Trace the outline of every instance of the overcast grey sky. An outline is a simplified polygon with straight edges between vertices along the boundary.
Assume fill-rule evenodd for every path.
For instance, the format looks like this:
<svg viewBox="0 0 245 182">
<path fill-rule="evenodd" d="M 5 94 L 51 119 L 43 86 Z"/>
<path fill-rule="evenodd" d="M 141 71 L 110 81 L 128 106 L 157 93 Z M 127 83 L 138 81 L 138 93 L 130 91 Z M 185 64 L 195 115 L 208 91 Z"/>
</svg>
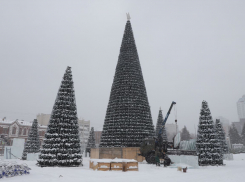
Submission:
<svg viewBox="0 0 245 182">
<path fill-rule="evenodd" d="M 163 113 L 165 115 L 172 101 L 177 101 L 178 121 L 181 129 L 185 124 L 190 131 L 194 133 L 194 125 L 198 124 L 202 99 L 208 102 L 213 117 L 222 116 L 230 120 L 230 122 L 238 120 L 236 102 L 245 92 L 245 0 L 183 0 L 113 1 L 86 1 L 82 0 L 60 1 L 44 0 L 40 1 L 16 0 L 0 0 L 0 118 L 33 120 L 38 113 L 51 113 L 52 109 L 61 80 L 67 66 L 71 66 L 73 75 L 78 113 L 78 117 L 91 121 L 91 125 L 98 129 L 102 128 L 109 98 L 110 91 L 117 62 L 121 43 L 126 21 L 126 12 L 130 12 L 132 26 L 135 38 L 146 87 L 154 124 L 156 123 L 159 107 L 162 107 Z M 174 123 L 174 112 L 169 118 L 168 123 Z"/>
</svg>

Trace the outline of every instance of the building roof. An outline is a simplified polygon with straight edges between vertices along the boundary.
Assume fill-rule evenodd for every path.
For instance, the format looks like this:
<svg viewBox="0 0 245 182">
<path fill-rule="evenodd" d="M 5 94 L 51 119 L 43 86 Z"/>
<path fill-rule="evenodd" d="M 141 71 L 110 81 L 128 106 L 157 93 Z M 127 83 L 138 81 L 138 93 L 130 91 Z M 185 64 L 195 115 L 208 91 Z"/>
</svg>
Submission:
<svg viewBox="0 0 245 182">
<path fill-rule="evenodd" d="M 245 95 L 243 95 L 242 98 L 239 98 L 238 102 L 245 102 Z"/>
<path fill-rule="evenodd" d="M 3 120 L 0 120 L 0 124 L 6 124 L 10 125 L 16 122 L 18 125 L 23 126 L 32 126 L 32 122 L 21 120 L 15 119 L 17 120 L 6 120 L 6 118 L 3 122 Z M 39 128 L 47 128 L 47 126 L 39 125 L 38 124 Z"/>
</svg>

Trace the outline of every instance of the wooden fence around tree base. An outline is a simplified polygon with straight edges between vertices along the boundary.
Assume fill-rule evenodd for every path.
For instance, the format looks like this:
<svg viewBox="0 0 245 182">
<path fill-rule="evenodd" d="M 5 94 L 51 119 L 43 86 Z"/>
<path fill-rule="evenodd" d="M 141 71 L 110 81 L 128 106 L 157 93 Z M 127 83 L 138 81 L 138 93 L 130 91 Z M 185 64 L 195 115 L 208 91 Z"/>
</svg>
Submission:
<svg viewBox="0 0 245 182">
<path fill-rule="evenodd" d="M 128 147 L 122 148 L 116 147 L 114 148 L 91 148 L 90 158 L 93 159 L 112 159 L 116 158 L 129 159 L 134 159 L 138 161 L 138 162 L 142 162 L 144 159 L 144 157 L 138 155 L 140 152 L 140 148 L 138 147 Z"/>
</svg>

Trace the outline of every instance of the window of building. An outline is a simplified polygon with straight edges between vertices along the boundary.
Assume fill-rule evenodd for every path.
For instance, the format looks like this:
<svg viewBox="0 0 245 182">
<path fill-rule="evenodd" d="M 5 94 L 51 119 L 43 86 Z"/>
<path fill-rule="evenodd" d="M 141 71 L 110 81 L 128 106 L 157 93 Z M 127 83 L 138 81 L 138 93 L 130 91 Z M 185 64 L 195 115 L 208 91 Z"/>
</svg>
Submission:
<svg viewBox="0 0 245 182">
<path fill-rule="evenodd" d="M 20 128 L 19 131 L 19 135 L 23 134 L 22 133 L 22 128 Z"/>
<path fill-rule="evenodd" d="M 26 127 L 23 132 L 23 135 L 26 135 L 27 134 Z"/>
<path fill-rule="evenodd" d="M 14 126 L 12 129 L 12 134 L 15 135 L 16 133 L 17 128 Z"/>
<path fill-rule="evenodd" d="M 4 134 L 8 134 L 8 128 L 3 128 L 3 132 Z"/>
</svg>

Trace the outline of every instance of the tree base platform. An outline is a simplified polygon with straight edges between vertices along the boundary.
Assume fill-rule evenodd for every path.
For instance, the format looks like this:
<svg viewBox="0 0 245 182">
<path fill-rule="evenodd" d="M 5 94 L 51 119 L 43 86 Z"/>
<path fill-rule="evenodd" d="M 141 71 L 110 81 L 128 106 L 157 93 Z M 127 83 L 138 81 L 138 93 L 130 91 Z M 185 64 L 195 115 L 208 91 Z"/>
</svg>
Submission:
<svg viewBox="0 0 245 182">
<path fill-rule="evenodd" d="M 112 148 L 91 148 L 90 158 L 93 159 L 113 159 L 117 158 L 124 159 L 133 159 L 139 162 L 141 162 L 146 159 L 145 158 L 141 156 L 137 155 L 140 153 L 140 147 L 126 147 L 118 148 L 120 147 L 116 147 Z"/>
</svg>

